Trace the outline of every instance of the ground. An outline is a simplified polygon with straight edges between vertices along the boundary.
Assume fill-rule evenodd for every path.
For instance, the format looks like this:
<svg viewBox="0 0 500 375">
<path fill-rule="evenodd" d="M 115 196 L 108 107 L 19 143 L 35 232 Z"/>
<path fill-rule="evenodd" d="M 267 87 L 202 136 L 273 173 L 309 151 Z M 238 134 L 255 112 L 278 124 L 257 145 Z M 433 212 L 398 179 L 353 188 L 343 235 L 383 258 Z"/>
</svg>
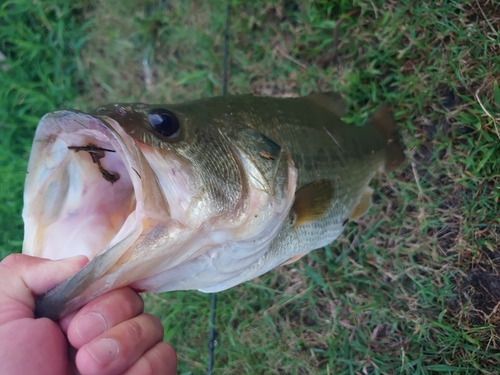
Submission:
<svg viewBox="0 0 500 375">
<path fill-rule="evenodd" d="M 455 1 L 365 0 L 253 1 L 231 0 L 229 94 L 254 93 L 276 96 L 296 96 L 319 90 L 337 90 L 345 96 L 350 106 L 346 121 L 360 125 L 382 101 L 392 104 L 407 151 L 408 160 L 399 171 L 377 178 L 372 185 L 375 190 L 374 207 L 361 219 L 349 224 L 341 238 L 327 248 L 318 250 L 297 262 L 218 295 L 216 374 L 496 374 L 500 365 L 500 282 L 498 241 L 500 237 L 499 209 L 500 95 L 500 5 L 492 0 Z M 145 1 L 77 0 L 72 2 L 40 0 L 5 0 L 0 6 L 0 187 L 0 257 L 20 250 L 23 236 L 21 218 L 23 182 L 34 130 L 41 116 L 51 110 L 70 107 L 85 110 L 114 101 L 175 102 L 221 94 L 225 1 Z M 190 291 L 146 296 L 148 310 L 162 318 L 166 338 L 179 352 L 179 374 L 203 374 L 207 365 L 209 295 Z M 333 29 L 338 25 L 337 57 L 327 65 L 323 60 L 333 52 Z"/>
</svg>

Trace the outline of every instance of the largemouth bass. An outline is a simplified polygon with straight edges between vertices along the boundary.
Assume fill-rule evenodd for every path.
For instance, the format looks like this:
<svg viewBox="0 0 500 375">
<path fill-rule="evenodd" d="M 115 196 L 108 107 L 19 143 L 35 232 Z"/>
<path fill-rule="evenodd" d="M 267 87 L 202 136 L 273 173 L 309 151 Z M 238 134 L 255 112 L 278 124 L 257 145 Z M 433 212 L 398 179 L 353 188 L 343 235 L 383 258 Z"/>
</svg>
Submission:
<svg viewBox="0 0 500 375">
<path fill-rule="evenodd" d="M 391 112 L 386 106 L 380 107 L 363 128 L 346 124 L 341 119 L 347 106 L 337 93 L 316 93 L 300 98 L 273 98 L 248 95 L 217 97 L 172 105 L 112 104 L 88 113 L 63 110 L 46 114 L 38 125 L 29 162 L 25 188 L 23 217 L 25 224 L 24 253 L 44 258 L 57 259 L 83 254 L 91 260 L 81 271 L 38 298 L 36 315 L 58 319 L 105 292 L 128 285 L 139 291 L 157 292 L 192 289 L 208 292 L 221 291 L 261 275 L 280 265 L 296 260 L 310 251 L 331 243 L 340 235 L 346 222 L 363 214 L 370 205 L 372 190 L 367 186 L 377 171 L 392 171 L 404 161 L 404 154 Z"/>
</svg>

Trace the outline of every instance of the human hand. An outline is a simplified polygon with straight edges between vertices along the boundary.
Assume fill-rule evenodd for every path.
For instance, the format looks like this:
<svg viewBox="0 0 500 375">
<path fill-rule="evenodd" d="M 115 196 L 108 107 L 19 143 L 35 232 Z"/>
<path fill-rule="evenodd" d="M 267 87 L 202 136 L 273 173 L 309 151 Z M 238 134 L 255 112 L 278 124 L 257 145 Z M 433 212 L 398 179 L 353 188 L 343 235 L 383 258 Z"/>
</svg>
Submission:
<svg viewBox="0 0 500 375">
<path fill-rule="evenodd" d="M 52 261 L 19 254 L 14 254 L 5 258 L 0 264 L 0 374 L 38 374 L 63 375 L 80 373 L 81 375 L 100 374 L 106 375 L 117 374 L 176 374 L 176 354 L 171 346 L 163 342 L 163 328 L 158 319 L 151 315 L 143 313 L 143 302 L 140 296 L 130 288 L 124 288 L 110 292 L 91 301 L 80 310 L 63 318 L 57 323 L 46 318 L 34 319 L 35 296 L 41 294 L 81 269 L 88 261 L 86 257 L 82 256 L 57 261 Z"/>
</svg>

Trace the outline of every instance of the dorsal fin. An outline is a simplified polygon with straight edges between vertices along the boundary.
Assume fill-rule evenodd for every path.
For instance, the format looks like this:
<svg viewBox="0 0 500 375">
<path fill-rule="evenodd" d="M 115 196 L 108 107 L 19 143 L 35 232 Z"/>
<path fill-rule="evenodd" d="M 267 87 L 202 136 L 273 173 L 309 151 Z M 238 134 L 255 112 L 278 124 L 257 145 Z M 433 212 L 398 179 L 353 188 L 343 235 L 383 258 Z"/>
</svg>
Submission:
<svg viewBox="0 0 500 375">
<path fill-rule="evenodd" d="M 339 117 L 343 117 L 347 110 L 347 104 L 341 95 L 335 92 L 314 92 L 304 97 L 312 101 L 317 105 L 332 112 Z"/>
<path fill-rule="evenodd" d="M 405 158 L 404 151 L 393 115 L 393 112 L 389 105 L 384 104 L 378 108 L 376 112 L 372 116 L 369 121 L 369 122 L 381 132 L 386 141 L 386 157 L 384 169 L 385 172 L 390 172 L 396 169 L 404 162 Z"/>
</svg>

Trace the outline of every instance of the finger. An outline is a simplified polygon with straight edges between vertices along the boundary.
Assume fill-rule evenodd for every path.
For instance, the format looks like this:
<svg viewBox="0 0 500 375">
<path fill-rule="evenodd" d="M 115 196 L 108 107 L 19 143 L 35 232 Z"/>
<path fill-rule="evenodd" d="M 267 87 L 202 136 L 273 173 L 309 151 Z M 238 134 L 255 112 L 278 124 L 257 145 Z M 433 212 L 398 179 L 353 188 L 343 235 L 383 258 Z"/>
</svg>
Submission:
<svg viewBox="0 0 500 375">
<path fill-rule="evenodd" d="M 68 360 L 64 354 L 67 350 L 67 342 L 65 337 L 56 323 L 48 319 L 42 319 L 22 318 L 7 323 L 0 326 L 0 374 L 66 374 L 68 369 Z"/>
<path fill-rule="evenodd" d="M 0 274 L 5 273 L 10 273 L 10 276 L 16 276 L 22 278 L 27 287 L 36 295 L 41 294 L 80 270 L 88 262 L 88 258 L 82 255 L 59 260 L 51 260 L 29 256 L 22 254 L 11 254 L 4 259 L 0 264 L 2 267 Z"/>
<path fill-rule="evenodd" d="M 142 314 L 132 319 L 122 323 L 112 328 L 92 341 L 88 344 L 83 346 L 78 352 L 76 358 L 77 367 L 82 375 L 87 375 L 98 374 L 105 375 L 120 374 L 127 369 L 134 363 L 147 351 L 157 343 L 161 341 L 163 337 L 163 328 L 159 320 L 155 317 L 149 314 Z"/>
<path fill-rule="evenodd" d="M 69 327 L 69 326 L 73 319 L 79 311 L 77 310 L 68 314 L 61 318 L 58 322 L 60 327 L 63 332 L 67 335 L 67 334 Z"/>
<path fill-rule="evenodd" d="M 71 345 L 78 349 L 106 331 L 125 321 L 132 319 L 143 312 L 144 304 L 142 298 L 130 288 L 122 288 L 105 294 L 93 300 L 86 305 L 78 312 L 74 316 L 68 324 L 67 334 Z M 62 329 L 66 324 L 64 318 L 61 324 Z"/>
<path fill-rule="evenodd" d="M 164 342 L 159 342 L 154 347 L 149 350 L 136 362 L 127 370 L 122 375 L 173 375 L 177 374 L 176 367 L 177 369 L 177 363 L 176 354 L 173 348 L 168 344 Z"/>
<path fill-rule="evenodd" d="M 56 261 L 33 257 L 21 254 L 11 254 L 4 259 L 0 264 L 0 285 L 2 285 L 2 290 L 0 293 L 0 306 L 2 306 L 2 315 L 0 318 L 0 324 L 7 319 L 21 318 L 26 317 L 33 317 L 34 301 L 34 296 L 41 294 L 75 273 L 79 270 L 88 262 L 88 258 L 84 256 L 79 256 Z"/>
</svg>

